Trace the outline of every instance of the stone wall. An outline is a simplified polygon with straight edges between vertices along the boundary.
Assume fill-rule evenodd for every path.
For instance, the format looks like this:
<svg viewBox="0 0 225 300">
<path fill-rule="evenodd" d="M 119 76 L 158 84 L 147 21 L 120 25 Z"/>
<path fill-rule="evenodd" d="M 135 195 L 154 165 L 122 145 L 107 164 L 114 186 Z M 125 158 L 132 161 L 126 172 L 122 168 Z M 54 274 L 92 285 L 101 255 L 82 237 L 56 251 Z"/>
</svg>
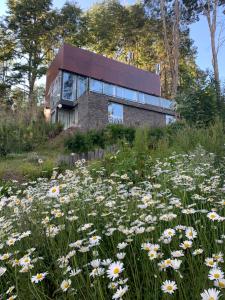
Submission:
<svg viewBox="0 0 225 300">
<path fill-rule="evenodd" d="M 173 111 L 154 106 L 138 103 L 116 98 L 101 94 L 91 92 L 87 92 L 76 101 L 75 108 L 76 110 L 78 107 L 78 127 L 82 131 L 93 129 L 100 129 L 104 127 L 108 124 L 108 103 L 112 102 L 124 105 L 123 106 L 124 114 L 124 125 L 131 126 L 141 126 L 160 127 L 166 125 L 166 114 L 175 115 Z"/>
</svg>

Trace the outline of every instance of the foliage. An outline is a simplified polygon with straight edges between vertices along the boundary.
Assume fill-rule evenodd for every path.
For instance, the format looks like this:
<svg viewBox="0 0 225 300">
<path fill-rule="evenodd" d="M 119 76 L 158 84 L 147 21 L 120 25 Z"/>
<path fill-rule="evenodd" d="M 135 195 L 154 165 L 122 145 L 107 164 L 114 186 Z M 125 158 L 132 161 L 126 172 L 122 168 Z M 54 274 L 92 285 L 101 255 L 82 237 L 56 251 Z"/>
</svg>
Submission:
<svg viewBox="0 0 225 300">
<path fill-rule="evenodd" d="M 189 124 L 195 124 L 198 126 L 207 125 L 214 120 L 219 114 L 218 108 L 216 104 L 216 92 L 214 82 L 207 77 L 203 76 L 196 80 L 192 79 L 192 84 L 189 83 L 189 89 L 186 90 L 185 93 L 181 93 L 176 99 L 177 103 L 177 111 L 180 113 L 181 117 L 185 118 Z"/>
<path fill-rule="evenodd" d="M 125 140 L 132 144 L 134 139 L 135 129 L 121 125 L 108 125 L 105 129 L 101 130 L 92 130 L 85 133 L 78 132 L 73 135 L 68 137 L 65 141 L 65 147 L 69 150 L 76 153 L 82 153 L 90 151 L 96 148 L 100 148 L 104 149 L 108 145 L 112 145 L 116 144 L 121 141 Z"/>
<path fill-rule="evenodd" d="M 8 114 L 4 115 L 4 114 L 1 115 L 0 124 L 0 156 L 5 156 L 10 153 L 20 153 L 24 151 L 30 151 L 39 145 L 39 144 L 44 142 L 60 133 L 63 127 L 59 124 L 46 123 L 45 119 L 40 111 L 35 118 L 30 118 L 29 114 L 32 112 L 23 111 L 21 114 L 17 113 L 13 113 L 12 111 L 8 111 Z"/>
<path fill-rule="evenodd" d="M 1 295 L 10 290 L 10 297 L 16 296 L 20 299 L 56 299 L 60 300 L 79 299 L 91 300 L 96 299 L 114 299 L 123 294 L 123 299 L 146 299 L 150 300 L 169 299 L 179 300 L 188 299 L 205 299 L 200 294 L 214 287 L 223 300 L 224 296 L 223 279 L 220 286 L 213 287 L 217 282 L 210 277 L 211 273 L 217 270 L 224 272 L 223 254 L 224 246 L 224 179 L 220 172 L 220 165 L 216 168 L 214 162 L 215 155 L 199 147 L 193 151 L 182 154 L 173 153 L 171 156 L 151 161 L 150 157 L 145 162 L 144 173 L 140 173 L 141 169 L 130 169 L 129 173 L 122 169 L 118 170 L 116 162 L 108 177 L 105 169 L 101 167 L 96 169 L 95 175 L 81 162 L 77 163 L 75 170 L 62 173 L 54 173 L 51 180 L 41 178 L 9 193 L 6 197 L 1 198 L 0 220 L 1 224 Z M 176 288 L 170 296 L 171 289 L 166 290 L 162 288 L 167 279 L 175 282 Z M 123 157 L 130 162 L 131 156 Z M 133 154 L 132 159 L 138 159 L 137 155 Z M 113 159 L 117 161 L 117 153 Z"/>
</svg>

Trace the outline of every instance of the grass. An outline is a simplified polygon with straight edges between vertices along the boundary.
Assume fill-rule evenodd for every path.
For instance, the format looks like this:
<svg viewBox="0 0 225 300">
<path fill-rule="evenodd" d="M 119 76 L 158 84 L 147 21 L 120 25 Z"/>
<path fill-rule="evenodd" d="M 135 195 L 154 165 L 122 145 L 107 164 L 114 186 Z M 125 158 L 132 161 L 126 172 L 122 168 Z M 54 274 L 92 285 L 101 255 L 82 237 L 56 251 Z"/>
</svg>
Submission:
<svg viewBox="0 0 225 300">
<path fill-rule="evenodd" d="M 78 162 L 75 170 L 56 174 L 50 179 L 38 179 L 36 183 L 24 184 L 18 189 L 10 191 L 8 197 L 1 200 L 0 221 L 1 228 L 0 243 L 1 293 L 5 295 L 8 288 L 15 286 L 9 294 L 23 300 L 68 299 L 91 300 L 116 299 L 161 300 L 212 299 L 201 294 L 212 288 L 224 298 L 223 280 L 213 280 L 209 278 L 212 271 L 225 272 L 224 259 L 225 225 L 224 178 L 222 174 L 222 161 L 216 163 L 216 154 L 207 151 L 200 147 L 185 153 L 176 153 L 160 159 L 153 159 L 140 150 L 137 136 L 136 146 L 132 156 L 126 156 L 125 149 L 108 158 L 101 164 L 90 169 Z M 166 285 L 166 280 L 171 280 L 176 289 L 170 294 L 161 288 Z M 104 167 L 104 163 L 109 165 L 111 160 L 111 172 Z"/>
</svg>

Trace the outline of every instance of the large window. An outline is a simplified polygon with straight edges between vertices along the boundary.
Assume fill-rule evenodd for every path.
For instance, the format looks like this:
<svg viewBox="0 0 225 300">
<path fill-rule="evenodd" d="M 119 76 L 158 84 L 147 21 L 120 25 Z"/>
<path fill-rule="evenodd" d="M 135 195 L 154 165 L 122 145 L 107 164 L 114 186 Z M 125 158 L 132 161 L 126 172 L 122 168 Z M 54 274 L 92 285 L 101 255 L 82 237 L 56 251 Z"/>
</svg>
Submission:
<svg viewBox="0 0 225 300">
<path fill-rule="evenodd" d="M 94 92 L 101 93 L 103 93 L 103 82 L 97 80 L 91 79 L 90 80 L 90 90 Z"/>
<path fill-rule="evenodd" d="M 49 95 L 50 99 L 51 107 L 55 107 L 59 103 L 61 99 L 72 102 L 83 95 L 88 89 L 88 78 L 68 72 L 60 72 L 56 78 L 53 82 L 49 90 Z M 90 91 L 106 95 L 123 99 L 130 101 L 153 105 L 159 107 L 170 109 L 173 109 L 171 105 L 172 101 L 148 94 L 114 85 L 90 78 L 89 81 L 89 89 Z"/>
<path fill-rule="evenodd" d="M 160 98 L 145 94 L 145 103 L 148 104 L 156 106 L 160 106 Z"/>
<path fill-rule="evenodd" d="M 112 102 L 108 104 L 108 121 L 111 123 L 123 123 L 123 105 L 122 105 L 115 103 Z"/>
<path fill-rule="evenodd" d="M 103 84 L 103 93 L 110 96 L 114 96 L 115 98 L 116 94 L 116 86 L 110 84 L 104 83 Z"/>
<path fill-rule="evenodd" d="M 64 72 L 63 74 L 63 78 L 62 95 L 62 99 L 65 100 L 70 101 L 74 101 L 76 98 L 76 75 L 71 74 L 73 73 Z"/>
<path fill-rule="evenodd" d="M 129 89 L 124 89 L 124 98 L 128 100 L 135 101 L 139 100 L 138 99 L 138 97 L 137 92 Z"/>
<path fill-rule="evenodd" d="M 87 89 L 87 78 L 81 76 L 77 76 L 77 98 L 78 98 L 84 94 Z"/>
<path fill-rule="evenodd" d="M 166 125 L 172 124 L 172 123 L 176 122 L 176 118 L 175 117 L 170 115 L 166 115 Z"/>
</svg>

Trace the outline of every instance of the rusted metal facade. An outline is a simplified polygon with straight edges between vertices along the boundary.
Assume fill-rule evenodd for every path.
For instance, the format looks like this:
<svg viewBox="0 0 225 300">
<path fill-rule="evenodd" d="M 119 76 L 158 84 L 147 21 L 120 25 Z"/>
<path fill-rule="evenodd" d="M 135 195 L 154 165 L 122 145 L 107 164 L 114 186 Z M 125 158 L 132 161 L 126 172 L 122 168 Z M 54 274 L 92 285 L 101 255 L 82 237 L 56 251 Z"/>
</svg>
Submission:
<svg viewBox="0 0 225 300">
<path fill-rule="evenodd" d="M 68 127 L 69 121 L 65 120 L 67 115 L 70 120 L 74 119 L 77 127 L 85 130 L 98 127 L 103 127 L 107 124 L 108 116 L 107 108 L 109 103 L 119 103 L 123 105 L 124 117 L 124 124 L 131 126 L 141 125 L 162 126 L 166 124 L 166 115 L 174 116 L 174 110 L 161 108 L 153 105 L 143 104 L 136 102 L 131 102 L 116 96 L 114 97 L 96 93 L 89 89 L 79 98 L 74 101 L 69 101 L 62 98 L 62 83 L 60 89 L 60 101 L 58 98 L 55 104 L 51 106 L 50 92 L 54 81 L 58 76 L 64 72 L 68 72 L 72 74 L 83 76 L 89 80 L 95 80 L 100 81 L 105 84 L 115 85 L 118 89 L 121 88 L 129 89 L 140 94 L 144 93 L 155 98 L 160 97 L 160 79 L 158 75 L 153 73 L 142 70 L 127 64 L 122 63 L 95 53 L 66 44 L 64 44 L 49 67 L 47 74 L 46 85 L 46 107 L 50 108 L 52 113 L 55 113 L 57 121 L 62 121 L 68 123 L 65 127 Z M 134 124 L 131 123 L 134 118 Z M 89 123 L 93 120 L 92 124 Z M 79 117 L 79 123 L 77 120 Z"/>
</svg>

